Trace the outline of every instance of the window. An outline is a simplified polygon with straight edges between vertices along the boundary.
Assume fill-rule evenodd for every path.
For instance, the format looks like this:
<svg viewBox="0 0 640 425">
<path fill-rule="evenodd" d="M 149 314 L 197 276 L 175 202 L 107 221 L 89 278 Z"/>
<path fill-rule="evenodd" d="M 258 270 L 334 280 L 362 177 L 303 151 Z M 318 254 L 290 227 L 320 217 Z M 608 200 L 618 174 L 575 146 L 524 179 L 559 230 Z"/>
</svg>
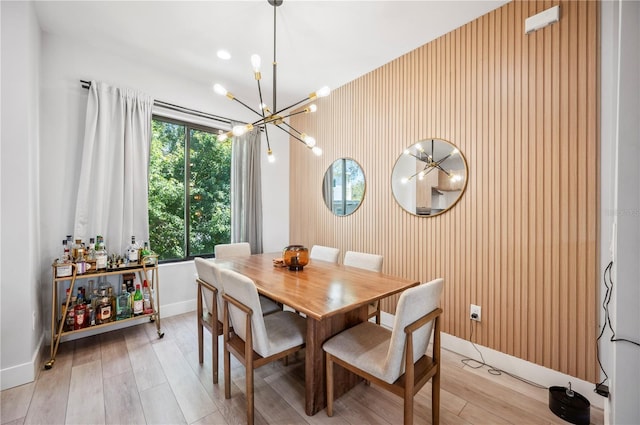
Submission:
<svg viewBox="0 0 640 425">
<path fill-rule="evenodd" d="M 192 258 L 196 256 L 212 255 L 216 244 L 230 242 L 230 187 L 231 141 L 219 142 L 216 135 L 219 130 L 162 117 L 154 116 L 152 122 L 152 135 L 149 172 L 149 226 L 151 247 L 159 256 L 159 260 L 176 260 Z"/>
</svg>

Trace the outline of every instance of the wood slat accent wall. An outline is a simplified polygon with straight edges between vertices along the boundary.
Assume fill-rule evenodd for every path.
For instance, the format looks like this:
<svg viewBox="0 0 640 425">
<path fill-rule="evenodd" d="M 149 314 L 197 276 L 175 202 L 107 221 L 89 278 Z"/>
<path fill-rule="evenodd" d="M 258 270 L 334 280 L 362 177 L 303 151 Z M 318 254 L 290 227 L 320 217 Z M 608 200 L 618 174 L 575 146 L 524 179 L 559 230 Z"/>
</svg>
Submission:
<svg viewBox="0 0 640 425">
<path fill-rule="evenodd" d="M 473 328 L 474 342 L 594 383 L 597 375 L 596 350 L 598 273 L 597 268 L 599 192 L 598 133 L 598 3 L 590 1 L 520 1 L 508 4 L 353 81 L 319 101 L 316 114 L 295 116 L 291 125 L 315 136 L 325 153 L 318 159 L 296 141 L 290 147 L 290 242 L 327 245 L 352 250 L 383 254 L 385 272 L 426 281 L 444 276 L 444 331 L 462 338 L 470 338 L 469 304 L 482 305 L 482 321 Z M 390 177 L 396 159 L 407 145 L 429 137 L 445 138 L 460 148 L 469 163 L 468 188 L 460 201 L 451 211 L 433 218 L 417 217 L 402 210 L 391 195 Z M 363 165 L 367 186 L 363 205 L 351 216 L 335 217 L 322 201 L 322 177 L 332 162 L 339 157 L 351 157 Z M 560 22 L 525 36 L 524 19 L 559 3 L 561 10 Z M 398 299 L 388 299 L 382 305 L 385 311 L 393 312 Z"/>
</svg>

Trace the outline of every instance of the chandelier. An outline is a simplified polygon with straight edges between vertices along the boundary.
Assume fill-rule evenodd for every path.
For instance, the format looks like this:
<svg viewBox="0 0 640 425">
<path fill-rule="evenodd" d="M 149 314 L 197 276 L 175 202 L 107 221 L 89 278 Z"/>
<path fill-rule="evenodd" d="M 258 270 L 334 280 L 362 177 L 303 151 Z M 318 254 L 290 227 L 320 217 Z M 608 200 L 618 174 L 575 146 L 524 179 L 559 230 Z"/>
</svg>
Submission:
<svg viewBox="0 0 640 425">
<path fill-rule="evenodd" d="M 277 80 L 276 43 L 276 8 L 282 4 L 284 0 L 268 0 L 269 4 L 273 6 L 273 99 L 271 108 L 263 102 L 260 71 L 261 61 L 260 55 L 255 54 L 250 57 L 258 90 L 260 105 L 256 110 L 236 97 L 219 84 L 214 85 L 215 92 L 239 103 L 246 108 L 250 110 L 259 117 L 256 121 L 243 125 L 234 126 L 231 131 L 219 135 L 218 140 L 223 141 L 232 136 L 240 136 L 250 131 L 255 127 L 260 127 L 264 129 L 267 143 L 268 162 L 274 162 L 274 157 L 270 145 L 268 128 L 267 124 L 271 124 L 288 134 L 295 139 L 301 142 L 315 154 L 321 156 L 322 150 L 317 146 L 314 138 L 294 128 L 284 120 L 297 114 L 315 112 L 317 108 L 314 103 L 305 108 L 291 113 L 291 109 L 305 102 L 329 95 L 330 91 L 329 87 L 325 86 L 309 95 L 301 100 L 281 109 L 277 108 Z"/>
<path fill-rule="evenodd" d="M 413 157 L 417 160 L 425 164 L 424 168 L 409 177 L 405 177 L 401 179 L 401 183 L 405 184 L 417 176 L 418 180 L 423 180 L 427 174 L 434 170 L 439 170 L 451 179 L 452 182 L 458 182 L 462 180 L 462 175 L 454 173 L 443 168 L 443 163 L 452 156 L 459 153 L 458 149 L 454 148 L 439 159 L 434 158 L 435 154 L 434 147 L 434 138 L 431 141 L 430 152 L 428 146 L 426 150 L 420 142 L 415 144 L 412 148 L 415 149 L 415 153 L 408 149 L 404 151 L 404 154 Z"/>
</svg>

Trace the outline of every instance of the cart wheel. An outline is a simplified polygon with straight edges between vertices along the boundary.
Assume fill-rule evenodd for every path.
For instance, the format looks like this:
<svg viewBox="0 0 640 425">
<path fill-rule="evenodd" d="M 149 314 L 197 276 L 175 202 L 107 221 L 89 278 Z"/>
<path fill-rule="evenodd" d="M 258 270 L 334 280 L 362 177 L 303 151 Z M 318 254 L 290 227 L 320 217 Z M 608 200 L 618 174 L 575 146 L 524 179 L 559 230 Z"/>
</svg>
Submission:
<svg viewBox="0 0 640 425">
<path fill-rule="evenodd" d="M 56 360 L 52 359 L 51 360 L 45 363 L 44 368 L 46 370 L 50 370 L 52 368 L 55 361 Z"/>
<path fill-rule="evenodd" d="M 152 317 L 150 317 L 149 320 L 151 323 L 155 322 L 155 319 Z"/>
<path fill-rule="evenodd" d="M 162 339 L 164 336 L 164 332 L 158 331 L 158 335 L 159 339 Z"/>
</svg>

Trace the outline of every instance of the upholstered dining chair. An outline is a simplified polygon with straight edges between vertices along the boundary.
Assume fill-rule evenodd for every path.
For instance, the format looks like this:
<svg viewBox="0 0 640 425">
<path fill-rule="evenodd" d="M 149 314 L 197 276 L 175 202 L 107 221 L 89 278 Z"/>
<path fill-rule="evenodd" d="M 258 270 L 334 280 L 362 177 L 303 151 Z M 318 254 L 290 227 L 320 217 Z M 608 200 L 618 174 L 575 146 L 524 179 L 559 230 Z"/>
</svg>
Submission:
<svg viewBox="0 0 640 425">
<path fill-rule="evenodd" d="M 436 279 L 430 282 L 405 290 L 399 298 L 393 329 L 391 331 L 379 325 L 368 322 L 363 322 L 336 335 L 323 344 L 326 361 L 327 416 L 333 416 L 333 364 L 338 364 L 370 382 L 404 398 L 404 425 L 413 424 L 413 397 L 431 378 L 432 384 L 432 424 L 439 424 L 440 384 L 440 316 L 443 310 L 438 307 L 443 285 L 443 279 Z M 434 343 L 431 357 L 426 354 L 432 332 Z"/>
<path fill-rule="evenodd" d="M 230 354 L 232 354 L 245 366 L 246 374 L 247 424 L 253 424 L 254 420 L 254 370 L 268 363 L 275 361 L 304 348 L 305 342 L 306 323 L 305 319 L 290 311 L 280 311 L 266 316 L 262 315 L 257 289 L 252 279 L 235 271 L 222 269 L 221 276 L 224 292 L 223 296 L 224 304 L 224 318 L 223 322 L 225 394 L 226 399 L 231 398 L 230 372 L 231 374 Z M 234 330 L 230 330 L 228 317 Z"/>
<path fill-rule="evenodd" d="M 251 250 L 249 242 L 239 242 L 241 243 L 218 244 L 214 246 L 214 254 L 216 258 L 226 258 L 236 256 L 251 256 Z"/>
<path fill-rule="evenodd" d="M 245 257 L 251 255 L 251 251 L 250 244 L 246 242 L 239 242 L 241 243 L 218 244 L 214 246 L 214 254 L 216 258 L 223 259 L 231 257 Z M 260 295 L 260 300 L 262 308 L 263 314 L 270 314 L 274 312 L 282 310 L 282 306 L 267 297 Z"/>
<path fill-rule="evenodd" d="M 198 289 L 197 294 L 197 309 L 198 343 L 199 363 L 202 364 L 204 359 L 203 338 L 203 328 L 206 328 L 212 334 L 212 364 L 213 384 L 218 383 L 218 336 L 222 335 L 223 329 L 222 322 L 223 318 L 222 289 L 219 267 L 212 262 L 197 256 L 194 260 L 198 276 L 196 280 Z M 203 299 L 206 307 L 206 312 L 203 307 Z"/>
<path fill-rule="evenodd" d="M 338 259 L 340 251 L 339 248 L 330 247 L 318 245 L 313 245 L 311 249 L 310 255 L 310 259 L 315 259 L 334 263 L 338 263 Z"/>
<path fill-rule="evenodd" d="M 347 266 L 351 266 L 378 272 L 382 271 L 383 256 L 376 254 L 365 253 L 352 251 L 346 251 L 343 263 Z M 376 324 L 380 324 L 381 322 L 380 301 L 378 300 L 368 305 L 368 319 L 375 317 Z"/>
</svg>

